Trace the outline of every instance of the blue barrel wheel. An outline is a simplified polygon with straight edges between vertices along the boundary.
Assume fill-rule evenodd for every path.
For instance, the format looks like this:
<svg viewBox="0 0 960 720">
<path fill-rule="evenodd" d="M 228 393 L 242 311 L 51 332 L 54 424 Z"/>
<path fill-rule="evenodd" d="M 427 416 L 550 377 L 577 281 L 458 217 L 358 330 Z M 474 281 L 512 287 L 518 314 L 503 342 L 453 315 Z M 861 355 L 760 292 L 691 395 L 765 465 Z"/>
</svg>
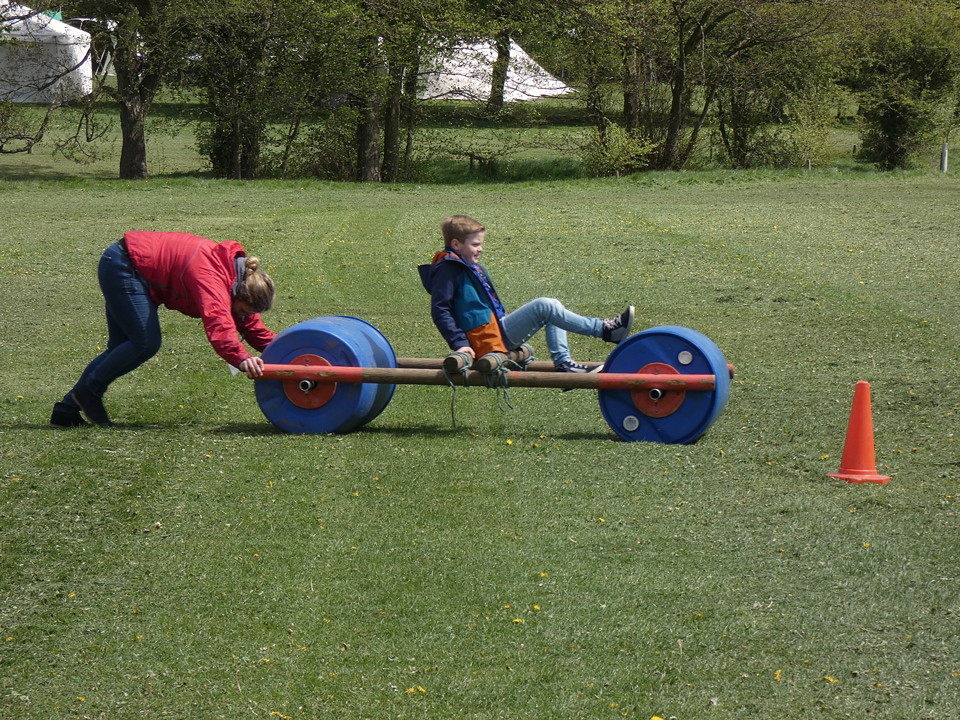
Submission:
<svg viewBox="0 0 960 720">
<path fill-rule="evenodd" d="M 720 414 L 727 402 L 730 383 L 729 368 L 721 351 L 709 338 L 694 330 L 676 326 L 658 326 L 633 335 L 618 345 L 609 356 L 602 371 L 612 373 L 637 373 L 647 366 L 667 367 L 681 374 L 713 374 L 716 378 L 716 388 L 711 391 L 673 391 L 677 401 L 671 405 L 665 397 L 663 415 L 651 407 L 651 402 L 638 402 L 631 390 L 599 390 L 598 397 L 603 416 L 617 435 L 627 441 L 644 441 L 677 444 L 685 444 L 696 440 Z"/>
<path fill-rule="evenodd" d="M 388 340 L 374 326 L 360 319 L 346 316 L 325 316 L 303 321 L 280 332 L 262 353 L 262 359 L 269 364 L 290 364 L 302 355 L 315 355 L 334 366 L 357 367 L 397 368 L 396 356 Z M 315 434 L 348 432 L 366 424 L 378 416 L 390 401 L 395 388 L 394 384 L 338 383 L 330 399 L 320 407 L 306 408 L 293 403 L 286 393 L 282 380 L 257 380 L 255 390 L 258 405 L 269 421 L 286 432 Z"/>
</svg>

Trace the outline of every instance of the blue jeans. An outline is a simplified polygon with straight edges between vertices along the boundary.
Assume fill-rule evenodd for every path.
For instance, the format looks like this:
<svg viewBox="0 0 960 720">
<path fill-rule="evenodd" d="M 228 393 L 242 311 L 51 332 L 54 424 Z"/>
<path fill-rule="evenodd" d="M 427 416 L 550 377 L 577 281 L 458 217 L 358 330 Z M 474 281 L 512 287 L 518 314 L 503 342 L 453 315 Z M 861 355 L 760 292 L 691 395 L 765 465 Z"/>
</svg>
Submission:
<svg viewBox="0 0 960 720">
<path fill-rule="evenodd" d="M 602 336 L 602 319 L 584 317 L 567 310 L 559 301 L 551 298 L 539 298 L 529 302 L 502 318 L 501 323 L 509 347 L 516 347 L 526 342 L 541 328 L 545 328 L 547 346 L 554 364 L 558 365 L 571 359 L 567 341 L 567 332 L 598 338 Z"/>
<path fill-rule="evenodd" d="M 107 348 L 86 367 L 76 385 L 62 400 L 63 405 L 73 408 L 77 407 L 71 396 L 75 389 L 84 387 L 101 397 L 113 381 L 144 363 L 158 352 L 161 344 L 161 333 L 157 306 L 151 299 L 147 285 L 134 268 L 126 251 L 119 242 L 111 245 L 102 254 L 98 268 L 98 279 L 105 300 L 108 335 Z"/>
</svg>

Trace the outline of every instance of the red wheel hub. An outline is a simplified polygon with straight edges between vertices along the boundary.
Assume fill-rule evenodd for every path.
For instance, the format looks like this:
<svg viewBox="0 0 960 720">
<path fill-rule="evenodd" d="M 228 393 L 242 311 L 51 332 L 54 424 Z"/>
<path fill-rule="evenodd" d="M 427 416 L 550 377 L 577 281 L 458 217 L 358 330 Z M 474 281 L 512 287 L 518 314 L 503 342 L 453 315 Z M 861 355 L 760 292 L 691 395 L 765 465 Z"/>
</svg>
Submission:
<svg viewBox="0 0 960 720">
<path fill-rule="evenodd" d="M 650 417 L 660 418 L 668 416 L 675 412 L 683 404 L 685 397 L 685 389 L 640 389 L 631 391 L 632 398 L 635 405 L 640 412 Z M 655 374 L 677 374 L 677 370 L 668 364 L 659 362 L 652 362 L 639 369 L 636 373 Z"/>
<path fill-rule="evenodd" d="M 315 409 L 323 406 L 331 399 L 336 391 L 337 384 L 333 382 L 323 382 L 297 379 L 283 380 L 284 392 L 289 400 L 296 406 L 307 409 Z M 290 365 L 317 366 L 331 366 L 331 363 L 324 358 L 313 354 L 303 354 L 290 361 Z"/>
</svg>

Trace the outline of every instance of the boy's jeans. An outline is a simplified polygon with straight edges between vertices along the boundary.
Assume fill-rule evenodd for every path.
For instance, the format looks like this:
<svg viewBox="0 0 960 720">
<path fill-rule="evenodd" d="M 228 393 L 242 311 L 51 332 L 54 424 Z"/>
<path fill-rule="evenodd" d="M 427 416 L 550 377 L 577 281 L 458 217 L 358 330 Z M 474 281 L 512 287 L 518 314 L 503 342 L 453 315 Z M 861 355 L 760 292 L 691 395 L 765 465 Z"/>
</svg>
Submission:
<svg viewBox="0 0 960 720">
<path fill-rule="evenodd" d="M 602 337 L 602 319 L 584 317 L 567 310 L 559 301 L 551 298 L 538 298 L 527 303 L 502 318 L 501 322 L 508 347 L 516 347 L 526 342 L 541 328 L 545 328 L 547 346 L 554 364 L 558 365 L 571 359 L 567 341 L 567 331 L 586 336 Z"/>
<path fill-rule="evenodd" d="M 144 363 L 158 352 L 161 344 L 161 333 L 157 306 L 150 297 L 148 288 L 134 268 L 127 253 L 117 242 L 104 251 L 98 266 L 98 279 L 105 300 L 108 331 L 107 348 L 86 367 L 76 385 L 63 399 L 62 404 L 75 408 L 76 404 L 70 397 L 76 388 L 85 387 L 100 397 L 113 381 Z"/>
</svg>

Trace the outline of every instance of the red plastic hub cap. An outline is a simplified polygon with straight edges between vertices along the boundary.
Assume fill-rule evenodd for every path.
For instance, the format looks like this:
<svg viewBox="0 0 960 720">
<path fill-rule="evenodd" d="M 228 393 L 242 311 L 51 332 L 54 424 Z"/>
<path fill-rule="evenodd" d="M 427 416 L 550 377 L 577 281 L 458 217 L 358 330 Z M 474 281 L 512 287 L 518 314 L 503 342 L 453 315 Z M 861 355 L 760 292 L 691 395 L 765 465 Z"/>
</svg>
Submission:
<svg viewBox="0 0 960 720">
<path fill-rule="evenodd" d="M 323 406 L 331 399 L 336 391 L 337 384 L 332 382 L 308 381 L 305 385 L 302 379 L 282 380 L 286 396 L 296 406 L 307 409 L 315 409 Z M 331 366 L 331 363 L 324 358 L 313 354 L 303 354 L 290 361 L 290 365 L 319 366 Z"/>
<path fill-rule="evenodd" d="M 639 411 L 650 417 L 660 418 L 668 416 L 675 412 L 683 404 L 686 390 L 663 388 L 661 389 L 640 389 L 631 391 L 633 401 Z M 678 371 L 667 363 L 657 362 L 652 362 L 639 369 L 636 373 L 651 374 L 666 374 L 677 375 Z"/>
</svg>

